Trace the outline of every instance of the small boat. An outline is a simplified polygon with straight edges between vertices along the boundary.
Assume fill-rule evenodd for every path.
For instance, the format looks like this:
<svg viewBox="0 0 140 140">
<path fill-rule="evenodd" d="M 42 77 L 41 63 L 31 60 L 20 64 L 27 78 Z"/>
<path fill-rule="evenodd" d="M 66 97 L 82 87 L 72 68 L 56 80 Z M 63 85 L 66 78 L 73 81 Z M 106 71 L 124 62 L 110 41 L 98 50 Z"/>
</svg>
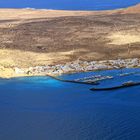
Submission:
<svg viewBox="0 0 140 140">
<path fill-rule="evenodd" d="M 89 90 L 95 91 L 93 90 L 99 91 L 108 90 L 112 90 L 124 88 L 135 86 L 136 86 L 140 85 L 140 82 L 137 82 L 130 81 L 126 82 L 118 86 L 111 87 L 103 88 L 92 88 Z"/>
</svg>

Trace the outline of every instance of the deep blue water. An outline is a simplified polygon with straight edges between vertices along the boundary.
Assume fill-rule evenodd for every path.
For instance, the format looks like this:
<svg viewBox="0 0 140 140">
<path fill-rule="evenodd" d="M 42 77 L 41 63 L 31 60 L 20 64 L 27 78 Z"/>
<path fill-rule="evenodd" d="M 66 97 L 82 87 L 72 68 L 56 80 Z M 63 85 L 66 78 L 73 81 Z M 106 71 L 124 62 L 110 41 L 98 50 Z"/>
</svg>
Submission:
<svg viewBox="0 0 140 140">
<path fill-rule="evenodd" d="M 47 77 L 30 77 L 26 78 L 18 78 L 7 80 L 1 79 L 0 82 L 0 140 L 139 140 L 140 138 L 140 86 L 130 88 L 111 91 L 93 92 L 88 89 L 94 86 L 88 85 L 84 85 L 60 82 Z M 118 76 L 113 80 L 107 80 L 103 82 L 98 86 L 107 86 L 116 85 L 125 81 L 133 79 L 135 81 L 140 81 L 140 72 L 137 74 L 120 78 Z M 93 75 L 93 74 L 110 75 L 117 75 L 121 70 L 111 70 L 109 71 L 102 71 L 94 73 L 93 72 L 68 75 L 64 75 L 63 78 L 71 79 L 76 78 Z M 140 71 L 140 69 L 128 69 L 122 71 Z"/>
<path fill-rule="evenodd" d="M 140 3 L 140 0 L 0 0 L 0 7 L 11 8 L 24 8 L 29 7 L 33 8 L 46 9 L 55 9 L 72 10 L 106 10 L 113 9 L 122 8 L 137 4 L 138 3 Z"/>
</svg>

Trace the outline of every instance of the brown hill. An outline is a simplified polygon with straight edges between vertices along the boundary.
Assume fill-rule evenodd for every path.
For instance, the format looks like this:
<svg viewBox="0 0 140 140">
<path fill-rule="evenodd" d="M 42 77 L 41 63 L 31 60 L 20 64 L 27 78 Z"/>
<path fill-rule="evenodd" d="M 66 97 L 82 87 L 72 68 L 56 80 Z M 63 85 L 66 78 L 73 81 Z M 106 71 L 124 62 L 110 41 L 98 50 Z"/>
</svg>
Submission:
<svg viewBox="0 0 140 140">
<path fill-rule="evenodd" d="M 124 14 L 131 13 L 133 14 L 134 13 L 140 13 L 140 4 L 137 4 L 137 5 L 130 7 L 127 8 L 120 11 Z"/>
<path fill-rule="evenodd" d="M 63 63 L 72 61 L 78 59 L 78 58 L 86 60 L 98 60 L 111 59 L 136 57 L 140 57 L 140 14 L 139 10 L 140 4 L 135 6 L 124 9 L 108 11 L 99 11 L 101 12 L 93 11 L 69 11 L 43 10 L 21 9 L 0 9 L 0 66 L 10 67 L 14 66 L 23 67 L 27 67 L 39 65 L 43 65 L 57 63 Z M 131 52 L 132 53 L 128 54 L 128 46 L 129 46 Z"/>
</svg>

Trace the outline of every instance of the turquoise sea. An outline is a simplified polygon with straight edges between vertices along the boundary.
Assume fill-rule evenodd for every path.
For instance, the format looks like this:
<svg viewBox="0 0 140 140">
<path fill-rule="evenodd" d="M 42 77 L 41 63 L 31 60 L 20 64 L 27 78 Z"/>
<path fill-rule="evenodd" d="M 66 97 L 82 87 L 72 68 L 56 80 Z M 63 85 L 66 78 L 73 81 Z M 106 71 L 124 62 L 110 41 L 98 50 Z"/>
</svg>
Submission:
<svg viewBox="0 0 140 140">
<path fill-rule="evenodd" d="M 15 78 L 7 80 L 5 79 L 0 79 L 0 140 L 139 140 L 140 138 L 140 86 L 110 91 L 90 91 L 89 89 L 93 87 L 92 85 L 85 85 L 61 82 L 47 77 L 23 77 L 21 78 Z M 127 69 L 123 70 L 111 70 L 94 72 L 80 73 L 60 76 L 65 79 L 71 79 L 94 75 L 111 75 L 115 76 L 115 79 L 102 81 L 98 87 L 117 85 L 123 82 L 130 80 L 136 81 L 140 81 L 140 69 Z M 134 72 L 134 71 L 138 73 L 132 75 L 121 77 L 117 76 L 122 72 Z"/>
</svg>

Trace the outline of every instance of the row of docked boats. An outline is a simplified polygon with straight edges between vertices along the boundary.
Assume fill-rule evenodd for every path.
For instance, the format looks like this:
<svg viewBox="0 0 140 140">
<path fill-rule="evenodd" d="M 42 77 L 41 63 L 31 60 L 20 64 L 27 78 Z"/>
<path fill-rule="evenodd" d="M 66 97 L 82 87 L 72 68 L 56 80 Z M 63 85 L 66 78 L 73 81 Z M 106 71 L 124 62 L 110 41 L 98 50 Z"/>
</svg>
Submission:
<svg viewBox="0 0 140 140">
<path fill-rule="evenodd" d="M 97 75 L 93 76 L 87 77 L 76 79 L 75 80 L 75 81 L 79 81 L 90 82 L 99 82 L 105 80 L 113 79 L 115 77 L 111 76 L 104 76 L 100 75 Z"/>
</svg>

